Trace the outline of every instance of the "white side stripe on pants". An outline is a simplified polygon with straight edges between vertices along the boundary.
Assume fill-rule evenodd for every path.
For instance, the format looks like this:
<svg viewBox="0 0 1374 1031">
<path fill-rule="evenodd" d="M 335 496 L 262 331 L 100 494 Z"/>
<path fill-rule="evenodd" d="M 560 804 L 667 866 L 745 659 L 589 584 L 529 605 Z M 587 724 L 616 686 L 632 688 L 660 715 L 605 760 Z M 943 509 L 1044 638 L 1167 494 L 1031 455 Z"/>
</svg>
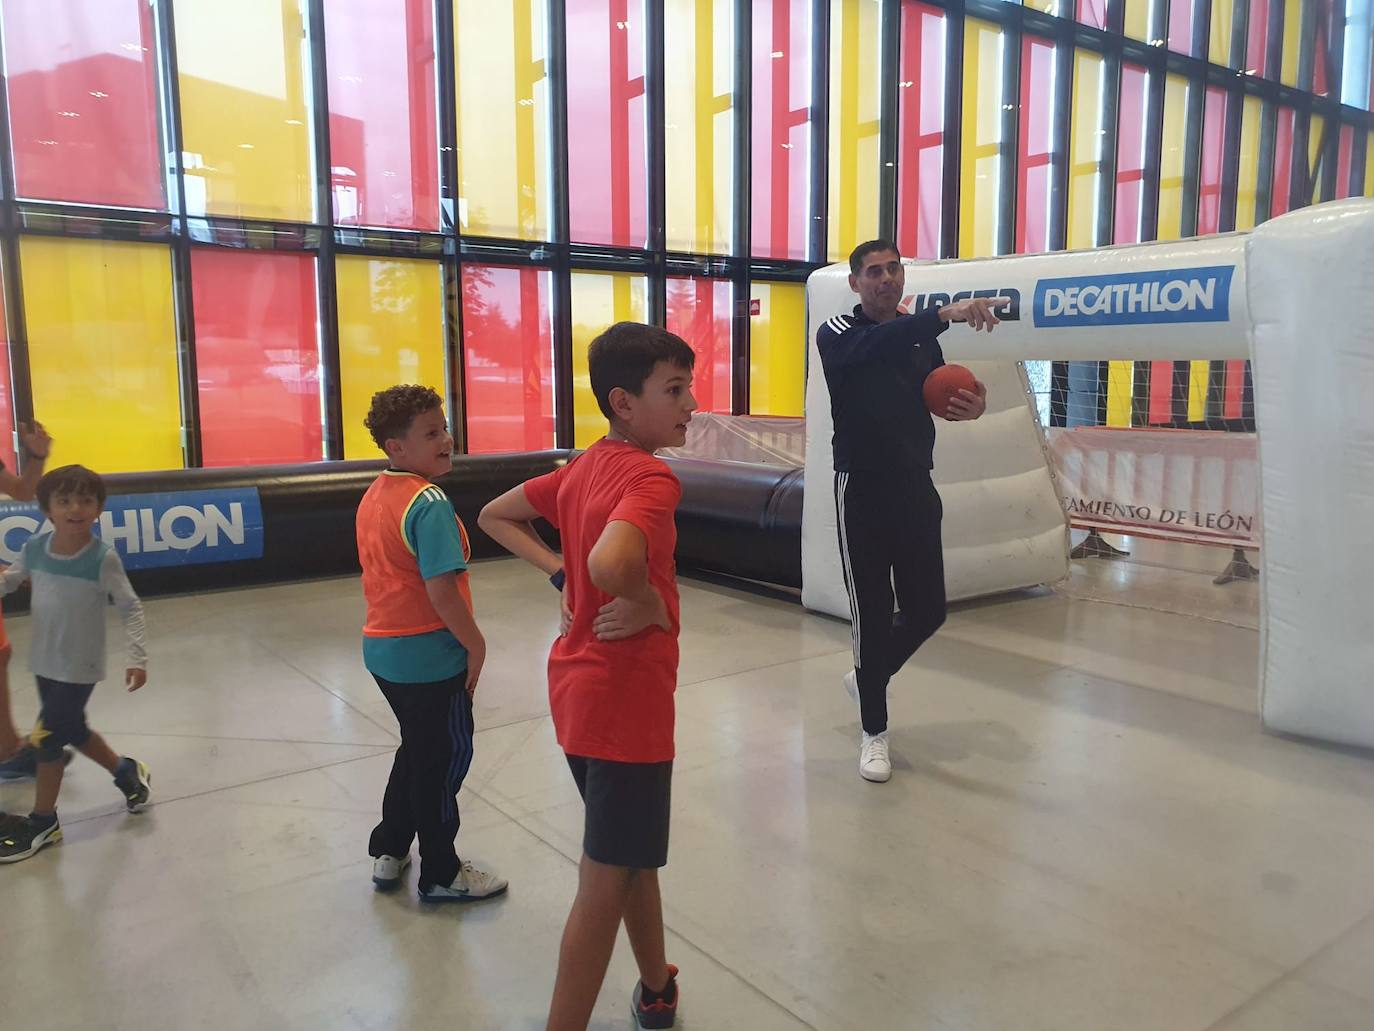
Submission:
<svg viewBox="0 0 1374 1031">
<path fill-rule="evenodd" d="M 838 528 L 839 532 L 840 554 L 851 613 L 852 637 L 852 646 L 855 670 L 860 667 L 861 622 L 849 553 L 849 546 L 845 514 L 845 498 L 849 476 L 849 473 L 837 472 L 835 483 Z"/>
</svg>

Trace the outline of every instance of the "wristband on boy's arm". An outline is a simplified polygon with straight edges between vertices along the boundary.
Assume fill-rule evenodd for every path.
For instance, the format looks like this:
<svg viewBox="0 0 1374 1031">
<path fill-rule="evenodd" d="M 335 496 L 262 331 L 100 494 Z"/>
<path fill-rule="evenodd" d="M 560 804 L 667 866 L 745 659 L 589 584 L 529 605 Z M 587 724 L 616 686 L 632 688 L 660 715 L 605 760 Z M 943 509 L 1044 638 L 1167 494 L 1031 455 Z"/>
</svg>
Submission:
<svg viewBox="0 0 1374 1031">
<path fill-rule="evenodd" d="M 549 577 L 549 581 L 555 588 L 561 592 L 564 588 L 566 580 L 565 569 L 561 568 Z"/>
</svg>

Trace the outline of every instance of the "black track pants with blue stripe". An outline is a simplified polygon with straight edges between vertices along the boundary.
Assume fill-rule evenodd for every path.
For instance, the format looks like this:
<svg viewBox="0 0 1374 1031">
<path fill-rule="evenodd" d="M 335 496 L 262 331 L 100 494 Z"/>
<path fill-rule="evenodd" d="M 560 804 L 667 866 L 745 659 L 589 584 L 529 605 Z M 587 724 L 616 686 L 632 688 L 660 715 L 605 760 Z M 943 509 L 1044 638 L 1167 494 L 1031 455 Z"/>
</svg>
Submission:
<svg viewBox="0 0 1374 1031">
<path fill-rule="evenodd" d="M 399 722 L 401 738 L 383 800 L 382 819 L 372 833 L 369 846 L 370 856 L 390 855 L 398 858 L 407 855 L 414 839 L 418 836 L 420 857 L 419 889 L 453 883 L 460 866 L 454 843 L 460 822 L 456 797 L 472 761 L 474 728 L 471 700 L 465 689 L 466 672 L 447 680 L 425 683 L 395 683 L 373 675 Z"/>
</svg>

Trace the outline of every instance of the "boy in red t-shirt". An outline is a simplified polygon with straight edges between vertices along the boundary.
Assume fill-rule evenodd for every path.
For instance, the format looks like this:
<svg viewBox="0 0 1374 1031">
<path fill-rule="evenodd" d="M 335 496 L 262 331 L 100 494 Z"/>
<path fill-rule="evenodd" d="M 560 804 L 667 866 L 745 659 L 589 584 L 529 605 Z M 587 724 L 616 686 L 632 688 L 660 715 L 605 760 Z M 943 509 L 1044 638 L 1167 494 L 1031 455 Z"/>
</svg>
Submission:
<svg viewBox="0 0 1374 1031">
<path fill-rule="evenodd" d="M 658 870 L 667 860 L 679 614 L 673 555 L 676 543 L 674 512 L 682 490 L 674 475 L 653 453 L 663 447 L 682 446 L 695 404 L 691 391 L 694 352 L 681 338 L 658 327 L 618 322 L 591 343 L 588 359 L 592 391 L 611 425 L 607 436 L 562 468 L 513 489 L 485 506 L 478 523 L 496 541 L 548 574 L 562 592 L 562 632 L 549 657 L 549 700 L 556 732 L 586 807 L 578 892 L 565 927 L 548 1029 L 585 1029 L 607 969 L 619 925 L 623 919 L 642 976 L 632 1001 L 640 1028 L 672 1028 L 677 1008 L 676 968 L 666 964 Z M 530 523 L 541 516 L 561 531 L 563 557 L 545 547 Z"/>
</svg>

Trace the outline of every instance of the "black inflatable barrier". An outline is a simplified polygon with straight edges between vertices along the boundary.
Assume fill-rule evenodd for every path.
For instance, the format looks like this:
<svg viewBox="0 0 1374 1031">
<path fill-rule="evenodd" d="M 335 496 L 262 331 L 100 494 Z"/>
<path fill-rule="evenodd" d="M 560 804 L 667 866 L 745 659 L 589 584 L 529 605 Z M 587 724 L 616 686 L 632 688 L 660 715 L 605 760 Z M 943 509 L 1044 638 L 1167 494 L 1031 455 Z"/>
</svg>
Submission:
<svg viewBox="0 0 1374 1031">
<path fill-rule="evenodd" d="M 102 535 L 123 537 L 130 578 L 139 594 L 150 595 L 241 586 L 348 574 L 358 571 L 354 524 L 358 502 L 385 462 L 367 461 L 293 466 L 187 470 L 106 476 L 109 496 Z M 669 462 L 684 487 L 678 514 L 678 565 L 791 587 L 800 587 L 802 470 L 682 459 Z M 549 472 L 568 460 L 572 452 L 550 451 L 488 456 L 462 456 L 437 484 L 446 491 L 469 531 L 475 559 L 505 554 L 477 526 L 478 513 L 486 502 L 526 479 Z M 16 546 L 25 528 L 37 528 L 37 517 L 20 505 L 6 504 L 0 526 L 7 547 Z M 27 590 L 7 599 L 6 610 L 27 605 Z"/>
<path fill-rule="evenodd" d="M 804 480 L 802 469 L 691 459 L 668 460 L 684 489 L 677 516 L 678 541 L 677 560 L 679 565 L 797 589 L 801 588 L 801 533 Z"/>
</svg>

